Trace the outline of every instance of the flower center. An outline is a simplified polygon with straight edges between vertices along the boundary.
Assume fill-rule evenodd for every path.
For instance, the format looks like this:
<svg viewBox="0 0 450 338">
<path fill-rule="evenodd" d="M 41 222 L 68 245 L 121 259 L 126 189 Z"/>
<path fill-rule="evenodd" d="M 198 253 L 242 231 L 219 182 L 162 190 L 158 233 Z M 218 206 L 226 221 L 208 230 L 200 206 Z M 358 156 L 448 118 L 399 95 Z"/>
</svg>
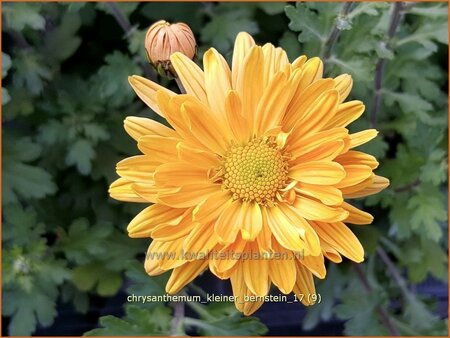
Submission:
<svg viewBox="0 0 450 338">
<path fill-rule="evenodd" d="M 222 169 L 223 177 L 222 187 L 232 192 L 234 198 L 246 201 L 254 201 L 262 205 L 273 205 L 275 201 L 277 191 L 284 187 L 287 179 L 288 167 L 286 158 L 278 147 L 276 143 L 269 139 L 254 139 L 245 145 L 233 145 L 224 157 Z"/>
</svg>

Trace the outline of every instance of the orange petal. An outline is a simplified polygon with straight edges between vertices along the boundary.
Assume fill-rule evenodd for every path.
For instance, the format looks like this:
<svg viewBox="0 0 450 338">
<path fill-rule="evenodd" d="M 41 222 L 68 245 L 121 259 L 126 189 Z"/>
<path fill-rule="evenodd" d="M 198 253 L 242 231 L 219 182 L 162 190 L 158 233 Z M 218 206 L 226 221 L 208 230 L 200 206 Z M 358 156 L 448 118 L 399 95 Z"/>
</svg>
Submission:
<svg viewBox="0 0 450 338">
<path fill-rule="evenodd" d="M 164 114 L 160 110 L 157 103 L 156 98 L 156 92 L 159 90 L 163 91 L 170 96 L 176 95 L 175 93 L 147 79 L 136 75 L 134 75 L 127 78 L 131 86 L 134 90 L 140 99 L 145 103 L 155 112 L 164 118 Z"/>
<path fill-rule="evenodd" d="M 134 182 L 129 180 L 125 178 L 119 178 L 111 184 L 108 191 L 111 197 L 117 200 L 131 202 L 146 203 L 147 201 L 138 195 L 132 188 Z"/>
<path fill-rule="evenodd" d="M 342 181 L 346 177 L 346 173 L 342 166 L 336 162 L 318 161 L 310 161 L 312 162 L 301 163 L 291 168 L 288 174 L 290 177 L 300 182 L 305 183 L 321 185 L 325 185 L 336 184 Z"/>
</svg>

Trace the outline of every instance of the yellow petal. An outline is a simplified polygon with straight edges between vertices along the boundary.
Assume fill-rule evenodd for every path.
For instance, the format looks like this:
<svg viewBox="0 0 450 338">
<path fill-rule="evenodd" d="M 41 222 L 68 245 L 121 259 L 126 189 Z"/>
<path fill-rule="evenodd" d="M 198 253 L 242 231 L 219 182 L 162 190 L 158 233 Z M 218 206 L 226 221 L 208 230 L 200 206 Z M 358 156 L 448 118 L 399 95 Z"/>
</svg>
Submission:
<svg viewBox="0 0 450 338">
<path fill-rule="evenodd" d="M 200 101 L 206 104 L 208 103 L 207 95 L 205 89 L 205 83 L 203 71 L 188 57 L 178 51 L 170 56 L 171 62 L 187 94 L 190 94 L 196 97 Z"/>
<path fill-rule="evenodd" d="M 353 194 L 359 192 L 368 187 L 373 183 L 375 175 L 373 172 L 368 178 L 361 182 L 352 186 L 344 187 L 340 188 L 343 194 L 344 198 L 348 198 L 348 196 Z"/>
<path fill-rule="evenodd" d="M 294 287 L 294 291 L 296 295 L 298 300 L 300 300 L 303 304 L 307 306 L 315 304 L 314 297 L 316 294 L 313 277 L 310 271 L 305 267 L 297 260 L 296 263 L 297 274 L 297 278 L 296 283 Z"/>
<path fill-rule="evenodd" d="M 264 64 L 264 57 L 260 46 L 253 46 L 244 61 L 244 64 L 237 80 L 237 86 L 236 88 L 242 103 L 242 112 L 248 120 L 250 125 L 252 126 L 254 117 L 258 103 L 262 95 L 263 89 L 262 85 Z"/>
<path fill-rule="evenodd" d="M 164 242 L 156 240 L 152 241 L 147 251 L 146 258 L 146 264 L 151 272 L 152 273 L 159 274 L 161 270 L 165 271 L 176 267 L 182 265 L 185 261 L 181 258 L 179 249 L 177 250 L 179 246 L 180 240 L 178 240 Z"/>
<path fill-rule="evenodd" d="M 227 118 L 227 122 L 232 132 L 236 139 L 240 142 L 247 140 L 250 136 L 250 126 L 248 120 L 243 116 L 242 111 L 242 104 L 240 99 L 236 91 L 230 91 L 227 96 L 225 100 L 225 113 Z"/>
<path fill-rule="evenodd" d="M 189 163 L 179 162 L 173 162 L 169 163 L 163 164 L 157 167 L 154 174 L 154 179 L 157 185 L 178 186 L 182 186 L 188 184 L 207 183 L 209 182 L 208 175 L 208 169 L 196 167 Z"/>
<path fill-rule="evenodd" d="M 237 82 L 238 78 L 243 71 L 244 61 L 250 50 L 255 44 L 254 40 L 249 34 L 244 32 L 240 32 L 237 36 L 235 41 L 233 53 L 232 66 L 232 85 L 235 90 L 237 87 Z"/>
<path fill-rule="evenodd" d="M 378 193 L 388 187 L 390 183 L 388 179 L 380 176 L 375 175 L 373 180 L 371 184 L 355 192 L 351 193 L 345 193 L 345 197 L 348 198 L 356 198 L 363 197 Z"/>
<path fill-rule="evenodd" d="M 307 153 L 300 156 L 290 161 L 291 167 L 302 163 L 314 161 L 332 161 L 340 154 L 344 151 L 345 147 L 345 140 L 335 140 L 337 141 L 332 141 L 324 143 L 315 148 Z"/>
<path fill-rule="evenodd" d="M 271 259 L 269 262 L 269 276 L 272 281 L 283 293 L 288 294 L 292 291 L 295 284 L 296 278 L 296 269 L 294 259 L 292 252 L 286 250 L 281 246 L 278 243 L 274 242 L 275 252 L 279 254 L 281 259 Z"/>
<path fill-rule="evenodd" d="M 318 161 L 312 161 L 310 162 L 302 163 L 295 166 L 291 168 L 288 174 L 290 177 L 300 182 L 305 183 L 321 185 L 325 185 L 336 184 L 342 181 L 346 177 L 346 173 L 342 166 L 336 162 Z"/>
<path fill-rule="evenodd" d="M 258 244 L 259 249 L 261 253 L 268 253 L 272 252 L 272 233 L 269 226 L 267 216 L 267 214 L 261 210 L 263 218 L 262 228 L 257 237 L 256 240 Z"/>
<path fill-rule="evenodd" d="M 373 216 L 368 213 L 361 210 L 345 202 L 341 205 L 343 209 L 348 211 L 349 213 L 348 217 L 343 221 L 347 223 L 363 225 L 372 223 L 373 219 L 374 219 Z"/>
<path fill-rule="evenodd" d="M 163 224 L 159 224 L 151 233 L 151 237 L 156 240 L 165 242 L 168 241 L 172 241 L 180 238 L 184 238 L 189 235 L 190 232 L 194 229 L 197 224 L 192 222 L 189 217 L 183 220 L 180 224 L 176 225 Z"/>
<path fill-rule="evenodd" d="M 342 262 L 342 258 L 338 251 L 336 250 L 327 243 L 328 242 L 323 241 L 321 242 L 322 252 L 323 254 L 326 258 L 335 263 L 339 263 Z"/>
<path fill-rule="evenodd" d="M 166 119 L 182 138 L 189 142 L 194 144 L 198 142 L 189 129 L 189 125 L 185 121 L 182 116 L 181 111 L 181 107 L 184 103 L 189 102 L 200 103 L 200 101 L 191 95 L 182 94 L 171 97 L 161 90 L 156 93 L 156 98 L 160 109 L 165 115 Z"/>
<path fill-rule="evenodd" d="M 128 134 L 137 141 L 141 136 L 150 135 L 155 135 L 178 138 L 179 136 L 176 131 L 172 129 L 167 127 L 162 124 L 151 119 L 131 116 L 128 116 L 124 121 L 124 127 Z"/>
<path fill-rule="evenodd" d="M 250 297 L 254 296 L 247 286 L 244 280 L 244 276 L 243 271 L 242 264 L 239 264 L 233 272 L 230 277 L 231 282 L 232 286 L 233 295 L 235 296 L 235 305 L 238 310 L 244 313 L 244 315 L 250 315 L 256 311 L 264 302 L 260 300 L 248 301 L 248 299 L 252 299 Z"/>
<path fill-rule="evenodd" d="M 177 144 L 178 158 L 183 161 L 187 163 L 195 164 L 195 165 L 200 167 L 207 168 L 218 167 L 220 164 L 219 157 L 210 152 L 197 148 L 185 143 L 181 142 Z"/>
<path fill-rule="evenodd" d="M 179 139 L 175 138 L 164 137 L 155 135 L 150 135 L 148 136 L 143 136 L 139 138 L 138 145 L 139 150 L 143 153 L 147 155 L 151 161 L 162 163 L 171 162 L 175 162 L 178 160 L 177 153 L 177 145 L 180 141 Z"/>
<path fill-rule="evenodd" d="M 360 145 L 367 143 L 378 135 L 378 131 L 374 129 L 369 129 L 357 133 L 351 134 L 350 137 L 351 138 L 350 145 L 351 148 L 354 148 Z"/>
<path fill-rule="evenodd" d="M 141 155 L 137 156 L 133 156 L 125 159 L 117 163 L 116 168 L 117 174 L 131 181 L 142 182 L 146 182 L 150 183 L 153 182 L 153 173 L 156 168 L 159 164 L 159 162 L 152 161 L 147 155 Z"/>
<path fill-rule="evenodd" d="M 183 186 L 175 192 L 162 192 L 158 194 L 157 199 L 160 203 L 176 208 L 184 208 L 198 205 L 219 189 L 220 189 L 220 186 L 210 183 L 206 183 L 204 184 L 188 184 Z"/>
<path fill-rule="evenodd" d="M 212 255 L 211 259 L 214 265 L 217 272 L 222 273 L 229 271 L 236 267 L 237 263 L 239 262 L 247 242 L 242 240 L 238 233 L 236 240 L 228 245 L 219 250 L 216 255 Z"/>
<path fill-rule="evenodd" d="M 346 174 L 345 178 L 338 183 L 334 185 L 338 188 L 348 187 L 355 185 L 369 178 L 372 174 L 372 170 L 369 166 L 365 165 L 351 164 L 346 164 L 342 166 L 345 170 Z"/>
<path fill-rule="evenodd" d="M 338 106 L 335 116 L 325 125 L 324 129 L 334 128 L 339 127 L 345 127 L 352 122 L 359 118 L 363 113 L 365 109 L 365 105 L 360 101 L 349 101 Z"/>
<path fill-rule="evenodd" d="M 225 121 L 224 110 L 225 99 L 231 87 L 231 72 L 229 67 L 223 56 L 218 53 L 213 47 L 204 54 L 203 60 L 205 76 L 205 83 L 208 101 L 213 113 L 222 121 Z"/>
<path fill-rule="evenodd" d="M 268 85 L 264 90 L 263 95 L 260 100 L 257 107 L 255 123 L 254 127 L 256 132 L 260 135 L 274 127 L 279 125 L 285 113 L 286 108 L 294 93 L 293 89 L 295 88 L 293 83 L 298 80 L 298 76 L 295 78 L 288 81 L 287 75 L 280 71 L 273 76 Z"/>
<path fill-rule="evenodd" d="M 175 294 L 179 292 L 184 286 L 193 280 L 201 273 L 205 270 L 208 264 L 208 259 L 199 260 L 186 263 L 174 269 L 166 285 L 166 292 L 170 294 Z"/>
<path fill-rule="evenodd" d="M 159 266 L 157 257 L 150 254 L 149 255 L 151 248 L 150 246 L 147 251 L 147 253 L 145 261 L 144 266 L 146 273 L 150 275 L 151 276 L 156 276 L 161 274 L 165 272 L 165 270 L 161 269 Z"/>
<path fill-rule="evenodd" d="M 329 130 L 319 132 L 306 137 L 303 137 L 295 132 L 295 128 L 289 135 L 286 146 L 288 151 L 291 153 L 294 158 L 315 151 L 324 144 L 334 141 L 339 141 L 344 139 L 348 134 L 348 130 L 344 128 L 334 128 Z"/>
<path fill-rule="evenodd" d="M 243 260 L 242 265 L 245 283 L 252 293 L 258 296 L 264 296 L 268 294 L 269 288 L 269 261 L 266 259 L 257 259 L 250 257 L 250 259 Z M 257 246 L 253 245 L 253 243 L 249 243 L 251 248 L 251 254 L 257 252 Z"/>
<path fill-rule="evenodd" d="M 289 130 L 294 126 L 297 121 L 303 118 L 308 109 L 323 93 L 332 89 L 335 87 L 335 82 L 331 79 L 320 79 L 305 88 L 301 86 L 302 82 L 298 83 L 295 92 L 292 99 L 287 108 L 285 116 L 283 120 L 283 130 Z"/>
<path fill-rule="evenodd" d="M 336 157 L 335 161 L 343 165 L 348 165 L 352 164 L 357 165 L 364 165 L 369 166 L 372 170 L 377 168 L 379 164 L 375 157 L 371 155 L 361 152 L 351 150 L 347 152 L 337 157 Z"/>
<path fill-rule="evenodd" d="M 342 192 L 338 189 L 332 186 L 322 185 L 316 185 L 304 183 L 298 183 L 294 189 L 299 193 L 308 196 L 313 197 L 319 200 L 323 203 L 330 206 L 342 204 L 343 200 Z"/>
<path fill-rule="evenodd" d="M 226 151 L 227 147 L 226 137 L 230 135 L 224 135 L 224 128 L 220 126 L 218 120 L 213 117 L 206 107 L 199 104 L 195 104 L 192 102 L 186 102 L 181 107 L 181 112 L 189 126 L 192 135 L 196 137 L 200 143 L 201 143 L 207 148 L 218 154 L 222 154 Z"/>
<path fill-rule="evenodd" d="M 327 242 L 331 246 L 343 255 L 355 262 L 359 263 L 364 260 L 364 250 L 361 244 L 357 238 L 352 232 L 344 223 L 340 222 L 327 223 L 319 222 L 314 222 L 312 223 L 318 234 L 320 238 Z"/>
<path fill-rule="evenodd" d="M 231 194 L 227 191 L 219 190 L 212 194 L 200 204 L 196 206 L 193 212 L 193 219 L 199 222 L 204 223 L 208 223 L 216 219 L 232 201 Z"/>
<path fill-rule="evenodd" d="M 298 230 L 300 234 L 306 245 L 305 250 L 302 250 L 301 255 L 310 255 L 315 256 L 319 255 L 321 251 L 319 238 L 314 230 L 309 223 L 301 214 L 296 208 L 290 205 L 284 204 L 280 204 L 279 208 L 290 221 Z"/>
<path fill-rule="evenodd" d="M 283 49 L 279 48 L 275 48 L 271 43 L 266 43 L 262 48 L 264 56 L 264 67 L 263 86 L 265 87 L 271 81 L 273 76 L 278 72 L 283 70 L 283 69 L 289 62 L 286 53 Z"/>
<path fill-rule="evenodd" d="M 323 63 L 321 59 L 317 57 L 314 57 L 308 60 L 307 60 L 303 67 L 302 86 L 305 88 L 309 85 L 323 76 Z"/>
<path fill-rule="evenodd" d="M 234 242 L 238 233 L 242 226 L 242 216 L 243 216 L 241 212 L 242 204 L 239 200 L 236 200 L 231 203 L 222 213 L 217 220 L 215 224 L 214 229 L 216 233 L 219 237 L 219 242 L 222 244 L 226 244 Z"/>
<path fill-rule="evenodd" d="M 205 224 L 198 223 L 195 227 L 185 239 L 183 247 L 184 252 L 192 258 L 187 257 L 188 260 L 198 259 L 202 259 L 204 254 L 205 259 L 212 248 L 218 244 L 218 238 L 214 231 L 214 223 L 203 223 Z"/>
<path fill-rule="evenodd" d="M 316 99 L 309 107 L 306 111 L 303 117 L 297 122 L 295 131 L 298 135 L 302 137 L 312 134 L 317 131 L 321 130 L 336 113 L 338 103 L 339 95 L 336 90 L 330 90 L 325 92 Z"/>
<path fill-rule="evenodd" d="M 186 263 L 186 261 L 183 255 L 182 244 L 183 246 L 184 237 L 169 241 L 164 241 L 152 240 L 151 247 L 155 242 L 155 245 L 152 251 L 155 256 L 158 257 L 158 263 L 160 268 L 164 270 L 168 270 L 176 268 Z"/>
<path fill-rule="evenodd" d="M 301 236 L 302 231 L 296 227 L 294 223 L 283 213 L 279 207 L 276 206 L 271 208 L 262 208 L 263 213 L 265 213 L 268 224 L 271 231 L 274 236 L 280 245 L 287 249 L 297 252 L 301 252 L 307 249 L 307 245 Z"/>
<path fill-rule="evenodd" d="M 155 112 L 164 118 L 164 114 L 160 110 L 157 103 L 156 98 L 156 92 L 159 90 L 163 91 L 170 96 L 176 95 L 173 92 L 147 79 L 136 75 L 134 75 L 127 78 L 131 86 L 134 90 L 140 99 L 145 103 Z"/>
<path fill-rule="evenodd" d="M 307 269 L 317 277 L 321 279 L 324 279 L 326 275 L 326 270 L 324 262 L 324 258 L 322 253 L 321 253 L 317 256 L 308 256 L 310 255 L 305 256 L 300 259 L 299 258 L 300 263 L 304 265 Z"/>
<path fill-rule="evenodd" d="M 129 236 L 133 238 L 150 237 L 151 232 L 160 224 L 164 224 L 175 225 L 179 224 L 183 218 L 183 216 L 186 212 L 186 209 L 176 209 L 162 205 L 158 204 L 154 204 L 142 210 L 137 216 L 135 216 L 128 226 L 127 229 Z"/>
<path fill-rule="evenodd" d="M 258 235 L 262 228 L 263 220 L 260 207 L 257 203 L 250 203 L 244 202 L 241 211 L 243 213 L 242 218 L 243 222 L 241 230 L 241 234 L 244 241 L 245 240 L 254 241 Z"/>
<path fill-rule="evenodd" d="M 137 194 L 135 192 L 132 188 L 132 184 L 135 182 L 129 180 L 125 178 L 119 178 L 111 184 L 108 191 L 111 197 L 117 200 L 131 202 L 146 203 L 144 202 L 148 202 Z"/>
<path fill-rule="evenodd" d="M 308 220 L 312 220 L 341 221 L 345 219 L 348 215 L 348 212 L 341 208 L 327 206 L 320 202 L 315 201 L 307 197 L 297 196 L 297 197 L 293 205 L 298 213 L 303 217 Z"/>
<path fill-rule="evenodd" d="M 306 55 L 302 55 L 298 57 L 292 62 L 292 66 L 294 70 L 298 68 L 302 68 L 307 60 L 307 59 Z"/>
<path fill-rule="evenodd" d="M 336 83 L 336 88 L 339 92 L 340 96 L 340 103 L 344 102 L 350 93 L 353 85 L 353 81 L 351 75 L 347 74 L 343 74 L 338 76 L 334 79 Z"/>
<path fill-rule="evenodd" d="M 179 187 L 164 187 L 158 186 L 153 183 L 141 182 L 134 182 L 131 186 L 134 192 L 144 199 L 148 202 L 153 203 L 157 203 L 157 195 L 160 193 L 173 193 L 179 190 Z"/>
</svg>

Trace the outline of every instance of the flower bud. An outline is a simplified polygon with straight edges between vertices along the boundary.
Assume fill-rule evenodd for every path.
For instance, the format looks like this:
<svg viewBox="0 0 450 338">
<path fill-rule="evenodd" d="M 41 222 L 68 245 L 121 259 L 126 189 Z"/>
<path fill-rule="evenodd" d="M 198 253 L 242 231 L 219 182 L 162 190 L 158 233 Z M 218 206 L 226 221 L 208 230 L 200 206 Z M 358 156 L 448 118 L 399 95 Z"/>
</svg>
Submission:
<svg viewBox="0 0 450 338">
<path fill-rule="evenodd" d="M 179 51 L 191 59 L 193 59 L 196 53 L 196 41 L 193 33 L 189 26 L 183 23 L 177 23 L 171 24 L 164 20 L 160 20 L 152 25 L 147 31 L 145 39 L 145 47 L 149 61 L 154 65 L 160 74 L 167 75 L 174 75 L 175 73 L 171 65 L 170 60 L 171 53 L 172 54 Z"/>
</svg>

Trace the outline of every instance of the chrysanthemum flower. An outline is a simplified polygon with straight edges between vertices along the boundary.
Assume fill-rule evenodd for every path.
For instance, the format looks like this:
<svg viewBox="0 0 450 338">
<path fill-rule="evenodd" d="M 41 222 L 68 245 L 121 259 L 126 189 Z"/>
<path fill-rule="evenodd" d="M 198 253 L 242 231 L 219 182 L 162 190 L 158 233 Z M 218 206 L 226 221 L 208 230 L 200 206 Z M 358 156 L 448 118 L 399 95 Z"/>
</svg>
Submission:
<svg viewBox="0 0 450 338">
<path fill-rule="evenodd" d="M 141 155 L 128 158 L 118 163 L 117 172 L 121 177 L 111 185 L 110 195 L 119 200 L 152 204 L 135 217 L 127 227 L 130 237 L 149 237 L 153 239 L 148 250 L 145 268 L 150 276 L 173 270 L 166 287 L 168 293 L 176 293 L 207 268 L 220 279 L 231 279 L 233 293 L 237 298 L 236 307 L 247 316 L 261 307 L 262 301 L 244 302 L 245 296 L 267 296 L 272 283 L 283 293 L 295 292 L 305 305 L 313 304 L 315 291 L 313 277 L 325 278 L 324 256 L 334 263 L 342 262 L 342 255 L 355 262 L 363 262 L 365 250 L 346 224 L 370 224 L 374 218 L 344 200 L 375 194 L 388 186 L 389 180 L 372 173 L 379 164 L 374 157 L 354 149 L 376 137 L 378 131 L 371 129 L 350 134 L 346 127 L 364 112 L 364 104 L 359 101 L 344 102 L 352 88 L 352 78 L 345 74 L 334 78 L 323 78 L 323 65 L 321 59 L 301 56 L 290 64 L 284 50 L 269 44 L 258 47 L 247 33 L 240 33 L 236 38 L 231 69 L 223 57 L 213 48 L 204 53 L 203 70 L 183 54 L 176 53 L 171 56 L 171 61 L 187 93 L 180 95 L 139 76 L 130 76 L 129 81 L 139 97 L 153 110 L 166 119 L 171 128 L 147 118 L 129 117 L 125 118 L 125 129 L 137 142 Z"/>
</svg>

